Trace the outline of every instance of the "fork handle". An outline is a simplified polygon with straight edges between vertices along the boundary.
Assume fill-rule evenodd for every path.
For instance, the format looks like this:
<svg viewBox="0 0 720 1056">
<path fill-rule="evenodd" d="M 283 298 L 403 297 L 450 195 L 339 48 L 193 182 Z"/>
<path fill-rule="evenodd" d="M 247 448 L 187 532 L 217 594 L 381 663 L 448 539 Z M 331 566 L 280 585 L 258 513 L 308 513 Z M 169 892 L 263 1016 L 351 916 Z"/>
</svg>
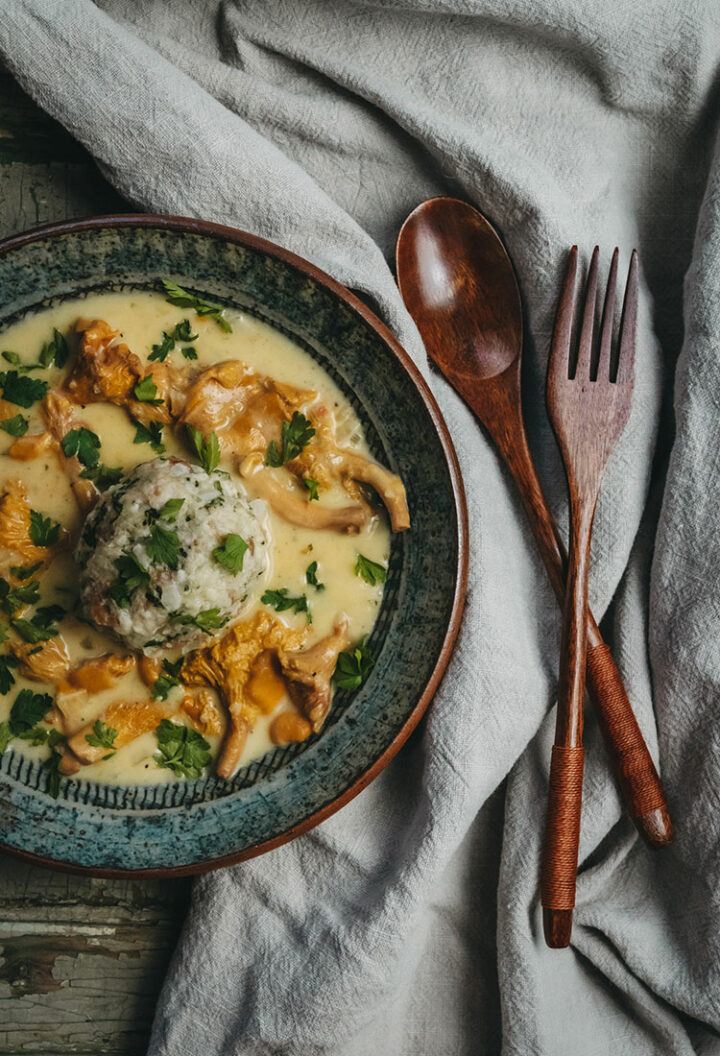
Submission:
<svg viewBox="0 0 720 1056">
<path fill-rule="evenodd" d="M 673 829 L 661 782 L 634 714 L 621 677 L 608 646 L 601 640 L 587 652 L 587 686 L 593 701 L 603 701 L 597 712 L 607 751 L 611 758 L 623 798 L 635 822 L 651 847 L 658 849 L 673 841 Z"/>
<path fill-rule="evenodd" d="M 587 613 L 588 652 L 587 657 L 587 688 L 600 723 L 606 745 L 627 810 L 646 842 L 655 850 L 673 843 L 674 833 L 663 787 L 636 719 L 620 674 L 589 607 Z M 524 434 L 522 422 L 519 417 L 508 429 L 507 435 L 495 429 L 493 433 L 517 484 L 554 590 L 562 606 L 565 594 L 566 552 L 555 522 L 545 501 Z"/>
</svg>

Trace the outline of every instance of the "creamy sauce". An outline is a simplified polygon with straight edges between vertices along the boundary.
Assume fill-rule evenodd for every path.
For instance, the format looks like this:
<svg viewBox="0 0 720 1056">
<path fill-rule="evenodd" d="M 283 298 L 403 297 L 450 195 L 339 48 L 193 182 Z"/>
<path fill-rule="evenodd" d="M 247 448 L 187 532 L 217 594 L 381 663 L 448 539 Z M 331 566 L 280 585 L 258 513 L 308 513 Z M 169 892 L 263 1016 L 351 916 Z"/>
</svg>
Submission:
<svg viewBox="0 0 720 1056">
<path fill-rule="evenodd" d="M 364 455 L 369 454 L 356 414 L 332 380 L 310 356 L 276 330 L 250 316 L 228 311 L 234 332 L 225 334 L 213 320 L 168 304 L 160 293 L 135 292 L 103 294 L 65 303 L 11 326 L 0 338 L 0 348 L 17 353 L 25 364 L 34 363 L 54 326 L 68 337 L 72 357 L 77 338 L 71 332 L 78 318 L 105 319 L 143 362 L 164 333 L 188 317 L 198 338 L 192 345 L 198 358 L 188 366 L 202 368 L 227 359 L 240 359 L 260 373 L 297 387 L 313 389 L 338 422 L 338 445 Z M 379 510 L 355 536 L 295 527 L 267 508 L 271 563 L 266 582 L 268 588 L 287 588 L 291 595 L 306 594 L 312 616 L 307 645 L 329 633 L 339 612 L 347 613 L 353 643 L 371 631 L 382 599 L 382 585 L 370 586 L 354 573 L 358 551 L 377 563 L 388 564 L 390 534 L 385 512 Z M 26 486 L 31 507 L 58 522 L 77 539 L 83 520 L 54 451 L 25 462 L 6 455 L 15 439 L 0 430 L 0 475 L 3 481 L 19 478 Z M 133 444 L 135 428 L 124 409 L 99 402 L 75 410 L 77 418 L 100 437 L 102 463 L 128 470 L 140 462 L 156 457 L 149 444 Z M 143 734 L 105 760 L 82 768 L 77 777 L 103 782 L 137 784 L 178 780 L 171 770 L 159 768 L 155 760 L 156 740 L 153 732 Z M 68 615 L 59 626 L 73 664 L 109 652 L 128 653 L 116 639 Z M 40 579 L 40 605 L 60 604 L 69 611 L 77 595 L 77 571 L 70 552 L 60 553 Z M 92 723 L 114 701 L 150 700 L 150 691 L 135 668 L 109 689 L 90 695 L 84 720 Z M 268 730 L 275 714 L 296 709 L 287 695 L 270 715 L 261 715 L 247 740 L 241 766 L 274 748 Z M 18 691 L 24 688 L 54 694 L 56 688 L 16 675 L 16 683 L 0 701 L 0 721 L 7 718 Z M 179 433 L 166 425 L 162 433 L 167 454 L 193 460 Z M 28 434 L 45 430 L 38 402 L 27 410 L 13 405 L 11 415 L 22 413 L 30 422 Z M 60 387 L 69 368 L 52 369 L 31 372 L 28 377 L 48 380 L 52 389 Z M 188 721 L 177 710 L 184 691 L 176 687 L 159 709 L 181 721 Z M 321 495 L 326 505 L 349 505 L 348 495 L 339 485 Z M 49 750 L 14 739 L 12 749 L 37 758 L 46 758 Z M 306 615 L 281 612 L 276 617 L 290 627 L 306 627 Z M 252 478 L 241 483 L 231 458 L 220 463 L 253 499 Z M 326 589 L 318 590 L 306 582 L 306 568 L 313 561 L 318 561 L 317 577 Z M 167 361 L 185 367 L 180 341 Z M 205 734 L 215 753 L 222 737 Z M 248 616 L 264 606 L 258 603 Z M 3 361 L 1 369 L 13 369 Z"/>
</svg>

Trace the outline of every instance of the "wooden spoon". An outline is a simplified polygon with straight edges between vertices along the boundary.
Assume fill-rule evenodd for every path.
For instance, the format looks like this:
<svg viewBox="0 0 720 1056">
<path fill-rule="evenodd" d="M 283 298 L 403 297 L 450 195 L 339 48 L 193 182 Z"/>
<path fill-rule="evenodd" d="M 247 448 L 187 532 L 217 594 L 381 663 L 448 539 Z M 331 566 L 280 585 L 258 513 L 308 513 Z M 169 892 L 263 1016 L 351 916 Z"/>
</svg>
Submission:
<svg viewBox="0 0 720 1056">
<path fill-rule="evenodd" d="M 541 491 L 528 446 L 522 415 L 520 376 L 523 334 L 521 301 L 516 274 L 502 242 L 490 223 L 473 207 L 456 199 L 439 197 L 422 203 L 405 221 L 397 242 L 397 276 L 402 297 L 422 336 L 429 355 L 486 428 L 508 466 L 522 498 L 559 603 L 563 605 L 567 562 L 564 547 Z M 662 785 L 634 715 L 619 672 L 588 609 L 587 640 L 587 689 L 593 702 L 626 806 L 641 834 L 652 848 L 664 847 L 673 841 L 673 830 Z"/>
</svg>

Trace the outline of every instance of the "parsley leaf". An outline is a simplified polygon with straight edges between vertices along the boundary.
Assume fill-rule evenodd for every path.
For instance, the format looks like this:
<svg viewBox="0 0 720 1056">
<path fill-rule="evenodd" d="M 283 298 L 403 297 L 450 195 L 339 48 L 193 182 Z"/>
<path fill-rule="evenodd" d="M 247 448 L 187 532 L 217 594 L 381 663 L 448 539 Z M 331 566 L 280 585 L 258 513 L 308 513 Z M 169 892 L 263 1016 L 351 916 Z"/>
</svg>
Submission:
<svg viewBox="0 0 720 1056">
<path fill-rule="evenodd" d="M 373 561 L 358 552 L 355 567 L 355 575 L 360 577 L 367 583 L 372 586 L 386 581 L 387 571 L 385 567 Z"/>
<path fill-rule="evenodd" d="M 39 561 L 31 566 L 11 566 L 10 571 L 13 576 L 19 580 L 23 581 L 29 578 L 42 567 L 43 561 Z"/>
<path fill-rule="evenodd" d="M 19 662 L 17 657 L 11 654 L 4 654 L 0 656 L 0 694 L 7 694 L 15 682 L 15 678 L 10 668 L 17 668 Z"/>
<path fill-rule="evenodd" d="M 261 597 L 261 602 L 274 608 L 276 612 L 286 611 L 291 609 L 296 613 L 305 612 L 308 624 L 312 622 L 311 614 L 308 607 L 307 598 L 304 594 L 297 597 L 289 596 L 288 588 L 280 588 L 276 590 L 266 590 Z"/>
<path fill-rule="evenodd" d="M 80 477 L 92 480 L 100 491 L 104 491 L 119 481 L 123 475 L 123 471 L 121 467 L 108 467 L 103 464 L 88 467 L 80 473 Z"/>
<path fill-rule="evenodd" d="M 87 467 L 95 467 L 99 461 L 99 450 L 101 445 L 99 437 L 94 432 L 84 427 L 70 431 L 63 437 L 61 444 L 63 452 L 67 458 L 77 457 L 80 463 Z"/>
<path fill-rule="evenodd" d="M 16 734 L 17 737 L 30 743 L 35 746 L 46 745 L 52 747 L 65 741 L 65 737 L 57 729 L 45 726 L 33 726 L 32 728 L 25 730 Z"/>
<path fill-rule="evenodd" d="M 13 437 L 22 437 L 27 433 L 29 425 L 27 420 L 22 414 L 18 414 L 13 417 L 8 418 L 0 422 L 0 428 Z"/>
<path fill-rule="evenodd" d="M 135 590 L 146 585 L 150 582 L 150 575 L 133 553 L 120 554 L 114 563 L 119 573 L 117 580 L 109 587 L 109 593 L 116 605 L 120 608 L 125 608 L 129 606 L 131 597 Z"/>
<path fill-rule="evenodd" d="M 214 629 L 222 628 L 228 622 L 228 617 L 221 614 L 219 608 L 215 607 L 195 614 L 191 614 L 180 610 L 169 615 L 172 620 L 183 625 L 194 625 L 207 633 Z"/>
<path fill-rule="evenodd" d="M 164 362 L 169 352 L 173 350 L 175 343 L 173 336 L 164 331 L 161 343 L 153 344 L 152 350 L 148 357 L 149 361 L 157 361 Z"/>
<path fill-rule="evenodd" d="M 184 498 L 176 498 L 167 500 L 159 512 L 159 516 L 164 519 L 170 521 L 175 521 L 179 512 L 183 505 L 185 500 Z"/>
<path fill-rule="evenodd" d="M 181 349 L 181 353 L 183 357 L 187 360 L 197 360 L 198 358 L 197 352 L 191 347 L 186 347 Z"/>
<path fill-rule="evenodd" d="M 40 606 L 30 619 L 22 618 L 13 618 L 11 622 L 13 627 L 20 636 L 27 642 L 35 644 L 48 640 L 58 635 L 59 629 L 55 623 L 65 615 L 65 611 L 60 605 Z M 36 587 L 37 583 L 29 585 Z M 17 590 L 26 588 L 15 588 Z"/>
<path fill-rule="evenodd" d="M 358 689 L 368 677 L 375 663 L 375 658 L 367 643 L 364 637 L 355 648 L 339 654 L 333 678 L 336 688 L 352 691 Z"/>
<path fill-rule="evenodd" d="M 10 732 L 15 736 L 33 727 L 45 718 L 53 703 L 53 698 L 48 694 L 35 693 L 30 689 L 23 689 L 18 694 L 12 706 L 9 719 Z"/>
<path fill-rule="evenodd" d="M 176 342 L 194 342 L 200 335 L 192 333 L 189 319 L 182 319 L 170 333 L 163 331 L 163 337 L 161 342 L 152 346 L 152 351 L 148 358 L 151 361 L 157 361 L 164 362 L 167 356 L 175 347 Z M 182 350 L 186 358 L 198 358 L 191 348 Z M 189 351 L 193 356 L 185 355 Z"/>
<path fill-rule="evenodd" d="M 165 446 L 162 441 L 163 437 L 161 423 L 153 421 L 146 424 L 135 421 L 136 431 L 133 442 L 135 444 L 148 443 L 157 454 L 162 454 L 165 450 Z"/>
<path fill-rule="evenodd" d="M 134 388 L 133 391 L 136 400 L 150 404 L 153 406 L 159 406 L 164 402 L 162 398 L 157 398 L 157 387 L 153 380 L 152 373 L 143 378 Z"/>
<path fill-rule="evenodd" d="M 183 664 L 183 658 L 181 657 L 177 660 L 172 662 L 167 659 L 163 660 L 162 672 L 152 687 L 151 694 L 153 698 L 158 698 L 162 700 L 166 700 L 171 689 L 176 686 L 180 685 L 180 675 Z"/>
<path fill-rule="evenodd" d="M 36 510 L 30 510 L 30 517 L 29 536 L 31 541 L 35 546 L 42 547 L 49 547 L 55 545 L 58 541 L 60 529 L 59 523 L 55 522 L 49 517 L 45 517 Z"/>
<path fill-rule="evenodd" d="M 231 333 L 233 328 L 225 316 L 225 309 L 220 305 L 214 302 L 206 300 L 195 295 L 168 280 L 161 280 L 165 291 L 167 301 L 175 306 L 193 309 L 198 316 L 210 316 L 224 332 Z"/>
<path fill-rule="evenodd" d="M 38 582 L 32 582 L 25 585 L 11 588 L 7 580 L 0 578 L 0 606 L 10 617 L 19 609 L 26 605 L 34 604 L 38 600 L 39 586 Z"/>
<path fill-rule="evenodd" d="M 318 482 L 311 478 L 303 478 L 303 482 L 310 494 L 308 501 L 319 501 L 318 486 Z"/>
<path fill-rule="evenodd" d="M 238 534 L 230 533 L 225 538 L 222 545 L 213 549 L 211 555 L 213 560 L 235 575 L 242 571 L 244 556 L 249 546 Z"/>
<path fill-rule="evenodd" d="M 46 368 L 53 364 L 59 368 L 64 367 L 67 361 L 69 353 L 67 343 L 62 333 L 55 328 L 51 339 L 43 345 L 39 359 L 39 365 Z"/>
<path fill-rule="evenodd" d="M 5 372 L 0 372 L 0 384 L 3 390 L 3 397 L 6 401 L 27 409 L 35 402 L 44 398 L 48 390 L 48 382 L 37 379 L 32 379 L 24 375 L 19 374 L 17 369 Z"/>
<path fill-rule="evenodd" d="M 265 464 L 277 468 L 291 461 L 297 457 L 315 434 L 315 430 L 308 419 L 299 412 L 295 411 L 290 422 L 283 421 L 281 432 L 281 445 L 280 449 L 275 441 L 271 441 L 266 451 Z"/>
<path fill-rule="evenodd" d="M 318 561 L 312 561 L 306 570 L 306 582 L 320 591 L 325 590 L 325 584 L 318 582 L 317 577 Z"/>
<path fill-rule="evenodd" d="M 199 733 L 187 726 L 174 723 L 167 719 L 163 719 L 155 731 L 158 744 L 158 751 L 155 756 L 158 766 L 170 769 L 177 774 L 189 778 L 198 778 L 211 758 L 210 744 Z"/>
<path fill-rule="evenodd" d="M 159 564 L 164 564 L 173 570 L 177 570 L 180 547 L 179 537 L 174 530 L 165 528 L 159 524 L 153 524 L 150 530 L 150 535 L 144 544 L 145 549 L 152 562 Z"/>
<path fill-rule="evenodd" d="M 186 430 L 192 446 L 206 472 L 210 474 L 216 469 L 220 461 L 220 451 L 218 439 L 216 433 L 212 432 L 206 440 L 201 431 L 190 424 L 186 424 Z"/>
<path fill-rule="evenodd" d="M 58 798 L 60 789 L 60 777 L 59 766 L 62 756 L 55 751 L 52 751 L 50 757 L 42 764 L 42 768 L 48 772 L 48 783 L 47 794 L 53 798 Z"/>
<path fill-rule="evenodd" d="M 89 745 L 96 747 L 107 749 L 116 750 L 115 741 L 118 734 L 117 730 L 106 725 L 101 719 L 95 721 L 92 734 L 86 734 L 86 740 Z"/>
</svg>

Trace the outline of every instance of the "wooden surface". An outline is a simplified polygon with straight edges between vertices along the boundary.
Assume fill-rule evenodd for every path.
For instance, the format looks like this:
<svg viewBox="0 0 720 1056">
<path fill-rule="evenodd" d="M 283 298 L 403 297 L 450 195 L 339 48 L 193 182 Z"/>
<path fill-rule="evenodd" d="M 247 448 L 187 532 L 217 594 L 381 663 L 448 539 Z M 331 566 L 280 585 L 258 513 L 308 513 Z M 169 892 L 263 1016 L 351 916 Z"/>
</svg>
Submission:
<svg viewBox="0 0 720 1056">
<path fill-rule="evenodd" d="M 73 1053 L 99 1056 L 112 1053 L 127 1056 L 144 1053 L 154 1004 L 189 899 L 189 881 L 149 882 L 106 881 L 72 877 L 28 866 L 0 854 L 0 1056 Z M 6 74 L 0 72 L 0 238 L 42 223 L 78 216 L 129 210 L 129 206 L 109 187 L 82 148 L 37 109 Z"/>
<path fill-rule="evenodd" d="M 560 605 L 564 602 L 566 558 L 563 543 L 543 496 L 527 443 L 521 404 L 522 309 L 515 271 L 499 237 L 485 218 L 468 204 L 451 198 L 435 198 L 420 205 L 403 225 L 397 244 L 397 274 L 402 297 L 422 336 L 429 355 L 485 427 L 512 473 Z M 619 672 L 589 609 L 587 615 L 587 686 L 627 809 L 648 844 L 658 849 L 673 842 L 673 830 L 662 785 L 638 725 Z M 445 267 L 437 268 L 437 260 L 444 260 Z"/>
</svg>

